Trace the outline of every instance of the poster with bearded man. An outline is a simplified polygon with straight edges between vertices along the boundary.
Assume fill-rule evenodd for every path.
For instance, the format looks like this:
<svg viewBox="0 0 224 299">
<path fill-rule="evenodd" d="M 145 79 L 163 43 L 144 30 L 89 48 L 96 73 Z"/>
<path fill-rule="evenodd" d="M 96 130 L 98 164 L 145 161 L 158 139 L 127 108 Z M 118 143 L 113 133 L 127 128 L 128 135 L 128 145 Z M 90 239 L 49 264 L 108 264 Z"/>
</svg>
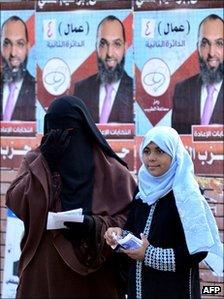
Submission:
<svg viewBox="0 0 224 299">
<path fill-rule="evenodd" d="M 34 44 L 34 16 L 32 10 L 14 11 L 5 11 L 2 13 L 1 24 L 1 81 L 0 95 L 1 99 L 0 103 L 1 113 L 1 121 L 7 122 L 16 121 L 35 121 L 35 64 L 33 44 Z"/>
<path fill-rule="evenodd" d="M 83 11 L 73 10 L 68 14 L 62 11 L 45 11 L 37 12 L 37 61 L 38 67 L 37 80 L 37 96 L 44 110 L 48 107 L 51 101 L 57 96 L 63 94 L 71 94 L 79 97 L 84 101 L 96 124 L 112 124 L 130 123 L 133 125 L 133 66 L 132 33 L 132 13 L 130 9 L 115 10 L 109 9 L 92 11 L 88 10 Z"/>
<path fill-rule="evenodd" d="M 223 124 L 223 117 L 224 113 L 223 106 L 223 62 L 224 56 L 223 37 L 223 18 L 218 13 L 220 12 L 217 9 L 217 14 L 214 13 L 208 14 L 202 19 L 198 27 L 197 38 L 197 58 L 200 72 L 176 84 L 174 92 L 173 102 L 172 125 L 180 134 L 191 134 L 191 125 L 202 125 L 204 126 L 216 124 Z"/>
<path fill-rule="evenodd" d="M 136 135 L 144 135 L 152 126 L 166 125 L 171 126 L 183 135 L 193 135 L 196 127 L 200 130 L 204 126 L 209 126 L 209 130 L 215 125 L 223 123 L 223 39 L 223 10 L 219 1 L 179 1 L 175 4 L 170 0 L 168 4 L 163 6 L 152 2 L 145 2 L 139 7 L 135 6 L 134 17 L 134 35 L 135 91 L 135 115 Z M 206 101 L 209 89 L 212 93 L 210 100 Z M 216 5 L 212 8 L 208 5 Z M 206 105 L 207 101 L 211 107 Z"/>
</svg>

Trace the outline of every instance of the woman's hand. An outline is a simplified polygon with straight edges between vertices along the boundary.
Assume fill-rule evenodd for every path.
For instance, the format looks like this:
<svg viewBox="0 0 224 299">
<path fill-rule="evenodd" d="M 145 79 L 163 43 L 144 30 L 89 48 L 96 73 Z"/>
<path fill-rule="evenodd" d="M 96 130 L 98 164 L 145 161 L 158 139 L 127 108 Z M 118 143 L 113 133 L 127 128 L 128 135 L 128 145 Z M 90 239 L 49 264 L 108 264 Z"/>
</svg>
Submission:
<svg viewBox="0 0 224 299">
<path fill-rule="evenodd" d="M 137 249 L 129 250 L 121 249 L 121 253 L 122 252 L 126 254 L 131 258 L 135 260 L 142 260 L 140 261 L 144 260 L 146 248 L 149 246 L 149 243 L 146 237 L 142 233 L 141 235 L 141 239 L 143 242 L 142 246 Z"/>
<path fill-rule="evenodd" d="M 56 130 L 52 130 L 47 134 L 43 136 L 41 141 L 40 150 L 42 154 L 47 162 L 51 172 L 57 171 L 61 159 L 65 151 L 68 147 L 71 139 L 71 135 L 69 130 L 58 129 Z"/>
<path fill-rule="evenodd" d="M 105 232 L 104 237 L 106 239 L 106 243 L 111 246 L 116 246 L 118 244 L 116 240 L 116 237 L 121 237 L 122 231 L 122 229 L 118 227 L 111 227 Z"/>
</svg>

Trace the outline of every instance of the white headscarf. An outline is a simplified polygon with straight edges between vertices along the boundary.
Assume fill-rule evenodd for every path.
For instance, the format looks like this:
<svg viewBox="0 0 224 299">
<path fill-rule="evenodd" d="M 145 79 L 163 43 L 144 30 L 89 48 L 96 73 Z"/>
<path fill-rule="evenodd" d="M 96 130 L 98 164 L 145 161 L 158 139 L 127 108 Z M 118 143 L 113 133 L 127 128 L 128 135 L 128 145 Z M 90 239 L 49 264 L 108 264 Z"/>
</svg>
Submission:
<svg viewBox="0 0 224 299">
<path fill-rule="evenodd" d="M 185 235 L 187 246 L 190 254 L 207 250 L 208 254 L 205 261 L 218 275 L 222 275 L 223 271 L 223 244 L 221 243 L 217 226 L 215 219 L 207 202 L 201 194 L 198 184 L 194 176 L 194 168 L 193 163 L 178 134 L 173 128 L 162 126 L 151 128 L 144 137 L 140 147 L 140 157 L 142 161 L 144 147 L 145 148 L 151 141 L 172 157 L 171 165 L 166 173 L 158 177 L 153 176 L 149 173 L 144 164 L 140 168 L 138 175 L 139 187 L 139 191 L 135 198 L 141 198 L 142 201 L 150 205 L 165 195 L 172 189 L 174 194 L 176 204 Z"/>
</svg>

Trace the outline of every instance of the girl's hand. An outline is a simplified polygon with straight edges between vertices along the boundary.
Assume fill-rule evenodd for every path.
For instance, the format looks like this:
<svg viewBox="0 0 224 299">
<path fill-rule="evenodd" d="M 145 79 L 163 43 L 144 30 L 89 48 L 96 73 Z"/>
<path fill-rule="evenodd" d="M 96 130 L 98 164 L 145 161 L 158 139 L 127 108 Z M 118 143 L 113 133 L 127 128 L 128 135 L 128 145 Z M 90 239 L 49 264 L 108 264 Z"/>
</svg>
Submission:
<svg viewBox="0 0 224 299">
<path fill-rule="evenodd" d="M 140 261 L 144 260 L 146 248 L 149 246 L 149 243 L 146 237 L 142 233 L 141 235 L 141 239 L 143 242 L 142 246 L 137 249 L 129 250 L 120 249 L 122 250 L 120 251 L 126 254 L 131 258 L 135 260 L 142 260 Z"/>
<path fill-rule="evenodd" d="M 105 233 L 104 238 L 106 239 L 106 243 L 111 246 L 116 246 L 118 244 L 116 240 L 116 237 L 121 237 L 122 231 L 122 229 L 118 227 L 110 227 Z"/>
</svg>

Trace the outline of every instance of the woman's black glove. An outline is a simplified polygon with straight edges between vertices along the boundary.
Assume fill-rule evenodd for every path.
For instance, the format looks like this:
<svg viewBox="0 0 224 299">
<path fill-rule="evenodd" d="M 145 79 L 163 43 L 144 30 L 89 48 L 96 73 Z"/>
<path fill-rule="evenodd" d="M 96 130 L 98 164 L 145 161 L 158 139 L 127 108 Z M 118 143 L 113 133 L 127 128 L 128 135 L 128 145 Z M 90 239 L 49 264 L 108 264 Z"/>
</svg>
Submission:
<svg viewBox="0 0 224 299">
<path fill-rule="evenodd" d="M 60 129 L 58 130 L 52 130 L 47 134 L 43 136 L 40 147 L 41 152 L 45 158 L 47 162 L 51 172 L 57 171 L 59 163 L 65 151 L 69 144 L 71 139 L 71 135 L 68 130 L 64 130 Z"/>
<path fill-rule="evenodd" d="M 69 229 L 64 230 L 64 235 L 67 239 L 72 240 L 79 240 L 83 238 L 89 237 L 94 234 L 93 233 L 95 228 L 95 222 L 93 217 L 91 216 L 85 215 L 84 218 L 83 222 L 64 222 L 64 225 Z"/>
</svg>

